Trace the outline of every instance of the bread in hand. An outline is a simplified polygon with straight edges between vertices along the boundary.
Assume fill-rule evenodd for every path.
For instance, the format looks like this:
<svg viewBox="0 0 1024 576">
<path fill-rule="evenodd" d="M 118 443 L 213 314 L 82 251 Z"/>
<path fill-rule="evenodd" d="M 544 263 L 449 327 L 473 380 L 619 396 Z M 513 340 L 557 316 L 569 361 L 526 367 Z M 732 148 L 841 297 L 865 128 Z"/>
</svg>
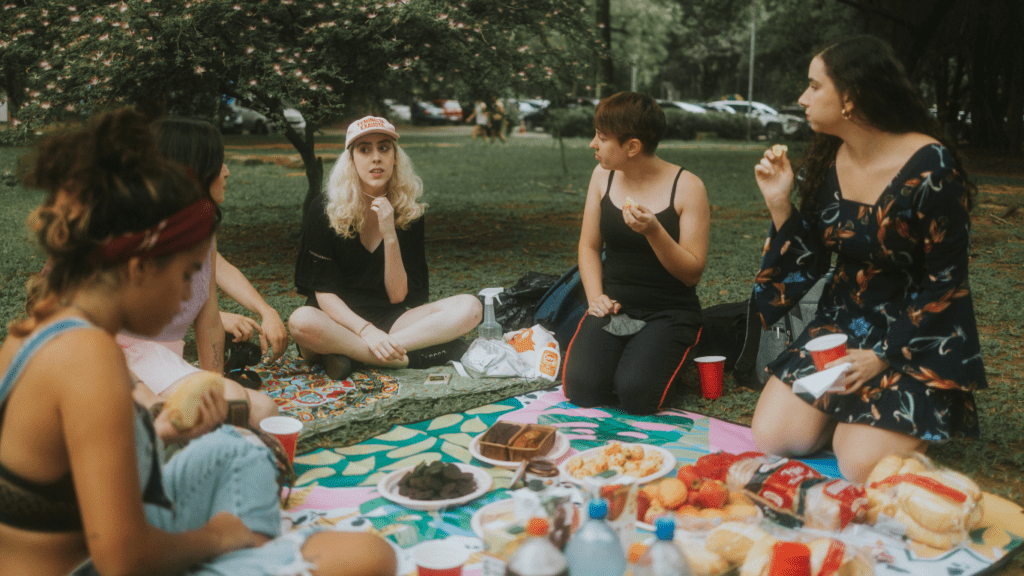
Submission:
<svg viewBox="0 0 1024 576">
<path fill-rule="evenodd" d="M 185 431 L 195 426 L 199 417 L 199 409 L 204 395 L 211 390 L 217 391 L 220 395 L 224 394 L 224 380 L 221 375 L 208 371 L 198 371 L 180 379 L 172 393 L 165 403 L 163 410 L 168 412 L 168 418 L 171 424 L 179 431 Z"/>
</svg>

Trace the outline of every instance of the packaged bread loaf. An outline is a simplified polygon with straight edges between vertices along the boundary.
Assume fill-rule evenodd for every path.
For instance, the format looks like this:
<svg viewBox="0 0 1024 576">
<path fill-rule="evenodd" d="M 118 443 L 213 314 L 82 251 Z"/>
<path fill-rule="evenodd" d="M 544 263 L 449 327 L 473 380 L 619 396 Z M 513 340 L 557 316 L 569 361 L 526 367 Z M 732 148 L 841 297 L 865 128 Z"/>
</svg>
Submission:
<svg viewBox="0 0 1024 576">
<path fill-rule="evenodd" d="M 721 557 L 732 566 L 737 566 L 742 564 L 755 544 L 763 539 L 776 540 L 756 524 L 741 522 L 726 522 L 712 530 L 708 535 L 705 541 L 705 548 Z"/>
<path fill-rule="evenodd" d="M 866 483 L 868 503 L 867 519 L 878 528 L 936 548 L 949 549 L 967 540 L 970 532 L 980 523 L 983 515 L 982 494 L 976 483 L 961 473 L 935 465 L 923 455 L 915 454 L 905 458 L 894 455 L 884 458 L 876 464 Z"/>
<path fill-rule="evenodd" d="M 175 389 L 165 403 L 163 410 L 168 412 L 168 419 L 173 426 L 181 432 L 192 428 L 197 422 L 202 398 L 209 390 L 216 390 L 219 394 L 224 395 L 224 380 L 221 375 L 207 371 L 198 371 L 180 379 Z"/>
<path fill-rule="evenodd" d="M 841 479 L 826 477 L 802 462 L 763 454 L 755 455 L 749 453 L 730 464 L 726 476 L 726 483 L 730 491 L 744 490 L 760 503 L 765 516 L 788 527 L 803 527 L 826 530 L 841 530 L 852 522 L 862 522 L 866 519 L 867 501 L 864 486 Z"/>
</svg>

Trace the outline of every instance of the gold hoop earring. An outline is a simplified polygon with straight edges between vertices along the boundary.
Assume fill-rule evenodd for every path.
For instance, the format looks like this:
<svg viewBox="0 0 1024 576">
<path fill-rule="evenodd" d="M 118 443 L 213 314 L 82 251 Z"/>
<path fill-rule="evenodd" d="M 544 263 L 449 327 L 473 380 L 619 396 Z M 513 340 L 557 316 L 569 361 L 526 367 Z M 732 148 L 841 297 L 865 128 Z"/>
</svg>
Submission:
<svg viewBox="0 0 1024 576">
<path fill-rule="evenodd" d="M 841 117 L 845 120 L 851 120 L 852 116 L 852 110 L 850 109 L 842 109 L 841 112 Z"/>
</svg>

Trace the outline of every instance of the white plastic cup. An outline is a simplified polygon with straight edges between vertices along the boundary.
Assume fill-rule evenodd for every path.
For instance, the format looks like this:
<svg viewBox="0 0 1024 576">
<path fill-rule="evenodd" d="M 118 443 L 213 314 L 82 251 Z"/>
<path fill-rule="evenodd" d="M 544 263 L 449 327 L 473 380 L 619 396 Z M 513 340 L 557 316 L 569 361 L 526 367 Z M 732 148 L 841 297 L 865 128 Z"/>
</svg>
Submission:
<svg viewBox="0 0 1024 576">
<path fill-rule="evenodd" d="M 413 554 L 419 576 L 460 576 L 464 565 L 469 559 L 470 553 L 464 545 L 452 543 L 447 539 L 440 540 L 429 540 L 421 543 L 416 546 Z"/>
</svg>

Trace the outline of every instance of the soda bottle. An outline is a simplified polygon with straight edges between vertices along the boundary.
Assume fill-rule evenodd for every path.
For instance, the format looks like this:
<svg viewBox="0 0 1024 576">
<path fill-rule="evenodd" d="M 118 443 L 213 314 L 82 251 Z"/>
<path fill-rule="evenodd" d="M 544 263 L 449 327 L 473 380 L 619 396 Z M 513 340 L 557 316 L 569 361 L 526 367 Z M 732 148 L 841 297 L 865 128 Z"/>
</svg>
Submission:
<svg viewBox="0 0 1024 576">
<path fill-rule="evenodd" d="M 527 524 L 526 531 L 529 535 L 525 541 L 515 550 L 506 565 L 505 576 L 568 576 L 568 569 L 565 557 L 559 549 L 549 541 L 546 535 L 548 531 L 548 522 L 546 518 L 540 517 L 530 518 Z"/>
<path fill-rule="evenodd" d="M 565 554 L 569 569 L 570 576 L 622 576 L 626 569 L 626 559 L 618 536 L 605 521 L 608 511 L 608 502 L 603 499 L 594 499 L 589 502 L 588 510 L 590 518 L 572 535 L 565 549 Z"/>
<path fill-rule="evenodd" d="M 643 554 L 637 562 L 633 572 L 633 576 L 693 576 L 689 566 L 681 550 L 673 541 L 675 528 L 674 519 L 666 517 L 662 517 L 657 520 L 655 528 L 656 540 Z"/>
</svg>

